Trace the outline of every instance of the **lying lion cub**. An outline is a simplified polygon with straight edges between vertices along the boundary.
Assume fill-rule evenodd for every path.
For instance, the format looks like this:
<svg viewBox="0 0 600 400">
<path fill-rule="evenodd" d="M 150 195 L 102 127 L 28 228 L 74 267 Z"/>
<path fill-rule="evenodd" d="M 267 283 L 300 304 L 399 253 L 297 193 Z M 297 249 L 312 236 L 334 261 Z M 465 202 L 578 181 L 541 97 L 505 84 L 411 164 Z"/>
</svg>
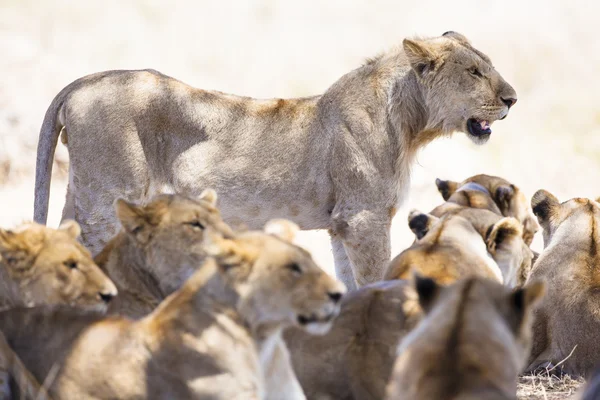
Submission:
<svg viewBox="0 0 600 400">
<path fill-rule="evenodd" d="M 534 341 L 528 371 L 544 365 L 561 363 L 561 368 L 569 374 L 588 376 L 600 362 L 600 294 L 597 290 L 600 286 L 600 205 L 595 201 L 583 198 L 575 198 L 562 203 L 552 194 L 541 189 L 533 197 L 531 203 L 534 212 L 543 230 L 545 248 L 540 255 L 531 272 L 530 279 L 545 280 L 548 284 L 548 294 L 537 311 L 534 326 Z"/>
<path fill-rule="evenodd" d="M 95 259 L 99 266 L 112 278 L 119 290 L 120 296 L 109 306 L 109 313 L 134 317 L 140 317 L 148 314 L 167 296 L 179 288 L 183 283 L 201 264 L 206 255 L 203 245 L 204 231 L 208 226 L 224 235 L 230 236 L 234 233 L 221 219 L 219 210 L 216 208 L 217 196 L 213 190 L 207 189 L 196 200 L 179 195 L 157 195 L 148 205 L 140 206 L 119 199 L 115 205 L 116 213 L 123 228 L 107 245 Z"/>
<path fill-rule="evenodd" d="M 304 399 L 303 394 L 291 367 L 286 347 L 281 338 L 281 329 L 293 324 L 313 333 L 326 333 L 339 310 L 339 303 L 345 290 L 342 284 L 330 277 L 315 264 L 309 253 L 291 243 L 289 239 L 253 230 L 226 239 L 213 231 L 206 244 L 206 251 L 212 256 L 182 286 L 147 317 L 135 321 L 120 317 L 104 318 L 98 315 L 78 313 L 73 310 L 40 308 L 11 310 L 0 313 L 0 327 L 11 345 L 37 379 L 43 381 L 55 364 L 61 366 L 49 388 L 51 395 L 63 399 L 160 399 L 164 398 L 227 399 Z M 289 227 L 282 221 L 274 221 L 265 226 L 265 232 L 289 232 Z"/>
<path fill-rule="evenodd" d="M 488 251 L 502 272 L 504 283 L 510 287 L 522 285 L 525 281 L 530 271 L 534 254 L 523 238 L 523 226 L 517 219 L 510 217 L 503 217 L 489 193 L 483 192 L 469 183 L 453 193 L 446 202 L 431 211 L 431 215 L 438 217 L 446 215 L 458 215 L 468 220 L 479 233 L 486 243 Z M 419 237 L 419 232 L 415 231 L 417 238 Z"/>
<path fill-rule="evenodd" d="M 398 355 L 387 391 L 388 400 L 411 399 L 483 399 L 487 400 L 516 399 L 516 378 L 524 366 L 531 343 L 531 311 L 544 294 L 544 283 L 534 283 L 513 292 L 493 281 L 475 277 L 462 280 L 448 287 L 441 287 L 432 279 L 415 276 L 415 287 L 420 304 L 426 315 L 420 323 L 402 342 L 398 349 Z"/>
<path fill-rule="evenodd" d="M 540 229 L 533 215 L 526 197 L 517 186 L 500 177 L 481 174 L 470 177 L 460 183 L 448 180 L 436 179 L 436 186 L 445 201 L 467 207 L 488 210 L 502 216 L 516 218 L 523 226 L 523 239 L 528 246 L 532 243 L 535 233 Z"/>
<path fill-rule="evenodd" d="M 468 220 L 460 216 L 450 215 L 440 218 L 414 210 L 409 215 L 409 225 L 418 238 L 417 242 L 394 258 L 389 264 L 385 276 L 385 280 L 410 278 L 413 269 L 426 276 L 434 279 L 439 283 L 444 284 L 451 283 L 461 278 L 471 275 L 482 276 L 502 282 L 503 278 L 502 273 L 498 266 L 488 253 L 486 245 L 479 234 Z"/>
<path fill-rule="evenodd" d="M 0 230 L 0 308 L 12 306 L 30 306 L 46 304 L 63 304 L 105 311 L 108 303 L 117 295 L 117 288 L 93 261 L 89 252 L 77 240 L 80 231 L 77 223 L 73 221 L 66 221 L 57 230 L 35 223 L 24 224 L 13 230 Z"/>
</svg>

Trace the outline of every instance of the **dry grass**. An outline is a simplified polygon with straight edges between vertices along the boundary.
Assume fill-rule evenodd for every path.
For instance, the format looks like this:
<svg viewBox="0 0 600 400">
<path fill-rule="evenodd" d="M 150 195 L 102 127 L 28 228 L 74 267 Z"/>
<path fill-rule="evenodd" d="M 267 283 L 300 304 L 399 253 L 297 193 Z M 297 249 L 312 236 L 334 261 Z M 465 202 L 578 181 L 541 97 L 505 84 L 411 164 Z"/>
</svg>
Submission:
<svg viewBox="0 0 600 400">
<path fill-rule="evenodd" d="M 534 374 L 526 375 L 520 377 L 518 382 L 517 399 L 544 400 L 559 400 L 574 398 L 574 394 L 578 393 L 584 382 L 582 378 L 575 379 L 566 374 L 562 375 L 547 371 L 543 371 Z"/>
</svg>

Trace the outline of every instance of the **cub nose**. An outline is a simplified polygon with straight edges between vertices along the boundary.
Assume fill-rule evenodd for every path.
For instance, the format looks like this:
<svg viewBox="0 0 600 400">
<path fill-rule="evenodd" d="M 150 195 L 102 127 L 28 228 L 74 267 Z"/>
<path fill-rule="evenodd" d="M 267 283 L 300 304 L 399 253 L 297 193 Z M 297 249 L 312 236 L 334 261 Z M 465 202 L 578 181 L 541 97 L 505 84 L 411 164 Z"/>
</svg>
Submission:
<svg viewBox="0 0 600 400">
<path fill-rule="evenodd" d="M 501 98 L 502 102 L 510 109 L 517 101 L 517 99 L 515 98 Z"/>
<path fill-rule="evenodd" d="M 100 292 L 98 293 L 100 298 L 104 303 L 108 304 L 115 296 L 113 293 L 104 293 Z"/>
<path fill-rule="evenodd" d="M 331 300 L 335 303 L 338 303 L 342 297 L 344 295 L 340 292 L 328 292 L 328 295 Z"/>
</svg>

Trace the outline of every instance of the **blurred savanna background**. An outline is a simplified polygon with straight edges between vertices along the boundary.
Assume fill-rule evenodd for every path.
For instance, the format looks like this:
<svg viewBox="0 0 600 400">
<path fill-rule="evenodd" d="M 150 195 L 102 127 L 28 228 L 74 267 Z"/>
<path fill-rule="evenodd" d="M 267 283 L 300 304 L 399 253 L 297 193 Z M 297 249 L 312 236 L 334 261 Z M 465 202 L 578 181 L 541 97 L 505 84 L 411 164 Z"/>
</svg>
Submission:
<svg viewBox="0 0 600 400">
<path fill-rule="evenodd" d="M 442 201 L 434 185 L 435 177 L 460 180 L 477 173 L 497 174 L 519 185 L 529 197 L 540 187 L 551 191 L 560 198 L 600 196 L 600 45 L 597 32 L 600 15 L 599 3 L 591 1 L 526 1 L 458 0 L 453 1 L 311 0 L 297 1 L 267 0 L 211 1 L 101 0 L 74 1 L 62 0 L 0 0 L 0 225 L 9 226 L 32 218 L 35 158 L 39 128 L 51 99 L 67 84 L 83 75 L 104 70 L 153 68 L 195 86 L 259 98 L 308 96 L 321 93 L 343 74 L 361 65 L 366 58 L 401 44 L 403 38 L 416 35 L 437 36 L 450 29 L 463 33 L 492 59 L 498 71 L 516 88 L 519 100 L 506 120 L 494 123 L 491 140 L 484 146 L 473 146 L 463 133 L 434 143 L 422 151 L 414 168 L 410 197 L 393 222 L 393 252 L 398 253 L 413 241 L 405 219 L 411 207 L 427 211 Z M 68 157 L 65 147 L 59 143 L 55 162 L 49 224 L 57 226 L 63 205 Z M 326 232 L 311 232 L 303 234 L 299 241 L 311 250 L 326 269 L 331 270 L 332 257 Z M 541 237 L 536 238 L 533 248 L 541 250 Z"/>
</svg>

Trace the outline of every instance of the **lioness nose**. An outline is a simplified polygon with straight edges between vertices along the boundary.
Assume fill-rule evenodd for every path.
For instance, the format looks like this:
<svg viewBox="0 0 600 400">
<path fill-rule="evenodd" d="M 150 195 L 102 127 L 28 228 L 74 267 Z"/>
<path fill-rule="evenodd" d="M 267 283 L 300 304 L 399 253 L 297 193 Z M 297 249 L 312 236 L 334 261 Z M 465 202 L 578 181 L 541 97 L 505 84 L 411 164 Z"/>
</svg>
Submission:
<svg viewBox="0 0 600 400">
<path fill-rule="evenodd" d="M 98 293 L 100 298 L 103 302 L 108 304 L 114 297 L 114 294 L 112 293 L 104 293 L 100 292 Z"/>
<path fill-rule="evenodd" d="M 501 98 L 502 102 L 510 109 L 517 101 L 517 99 L 515 98 Z"/>
<path fill-rule="evenodd" d="M 343 294 L 340 292 L 329 292 L 328 295 L 331 300 L 335 303 L 339 302 L 342 297 Z"/>
</svg>

